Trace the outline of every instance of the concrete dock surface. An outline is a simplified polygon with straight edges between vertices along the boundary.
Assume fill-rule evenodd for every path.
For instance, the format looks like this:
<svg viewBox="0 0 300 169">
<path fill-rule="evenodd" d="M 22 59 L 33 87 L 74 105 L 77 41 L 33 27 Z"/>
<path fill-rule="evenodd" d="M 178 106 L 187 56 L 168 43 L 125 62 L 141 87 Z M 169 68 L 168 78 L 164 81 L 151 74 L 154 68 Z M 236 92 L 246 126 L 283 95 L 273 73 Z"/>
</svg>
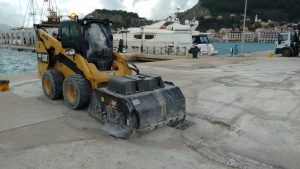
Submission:
<svg viewBox="0 0 300 169">
<path fill-rule="evenodd" d="M 0 168 L 7 169 L 23 168 L 28 169 L 68 168 L 91 169 L 95 168 L 108 169 L 112 168 L 127 169 L 224 169 L 232 168 L 251 169 L 300 169 L 300 57 L 278 57 L 268 58 L 268 52 L 249 54 L 245 57 L 202 57 L 198 59 L 184 59 L 138 64 L 141 73 L 161 74 L 165 81 L 172 81 L 182 89 L 187 101 L 187 119 L 195 123 L 190 127 L 184 130 L 180 130 L 169 127 L 160 128 L 142 136 L 125 140 L 116 139 L 107 135 L 100 130 L 102 124 L 87 115 L 87 110 L 73 111 L 65 107 L 62 100 L 56 101 L 47 100 L 42 91 L 41 84 L 35 73 L 29 73 L 10 75 L 0 75 L 0 79 L 11 79 L 11 91 L 0 93 Z"/>
</svg>

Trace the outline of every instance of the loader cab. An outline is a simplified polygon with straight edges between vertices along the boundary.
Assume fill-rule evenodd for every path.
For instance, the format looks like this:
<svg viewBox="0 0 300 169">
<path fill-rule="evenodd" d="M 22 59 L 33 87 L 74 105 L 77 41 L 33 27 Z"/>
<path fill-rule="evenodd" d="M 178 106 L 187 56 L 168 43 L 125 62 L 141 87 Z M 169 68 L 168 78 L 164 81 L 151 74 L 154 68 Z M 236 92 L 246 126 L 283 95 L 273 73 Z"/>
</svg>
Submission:
<svg viewBox="0 0 300 169">
<path fill-rule="evenodd" d="M 108 22 L 104 21 L 87 19 L 81 20 L 74 20 L 62 22 L 59 28 L 59 37 L 62 43 L 62 47 L 66 49 L 75 49 L 76 53 L 80 53 L 84 57 L 91 63 L 94 63 L 99 70 L 103 71 L 111 69 L 114 58 L 113 52 L 112 41 L 112 35 L 110 27 Z"/>
<path fill-rule="evenodd" d="M 280 33 L 278 37 L 278 40 L 276 42 L 276 48 L 282 48 L 291 46 L 292 42 L 292 33 L 288 32 L 284 33 Z"/>
<path fill-rule="evenodd" d="M 81 45 L 82 39 L 82 33 L 80 24 L 78 22 L 71 20 L 73 21 L 65 21 L 60 23 L 58 34 L 58 39 L 61 40 L 62 46 L 65 49 L 75 49 L 75 51 L 79 53 L 80 52 L 82 51 L 82 43 Z"/>
</svg>

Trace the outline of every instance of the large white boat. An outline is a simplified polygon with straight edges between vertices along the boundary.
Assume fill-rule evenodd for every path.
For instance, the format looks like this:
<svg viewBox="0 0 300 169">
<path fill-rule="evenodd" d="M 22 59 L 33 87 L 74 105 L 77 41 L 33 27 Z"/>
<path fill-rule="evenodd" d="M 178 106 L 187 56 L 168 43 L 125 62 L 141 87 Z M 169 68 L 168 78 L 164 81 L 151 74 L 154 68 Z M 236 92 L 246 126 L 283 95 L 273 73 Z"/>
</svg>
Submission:
<svg viewBox="0 0 300 169">
<path fill-rule="evenodd" d="M 201 54 L 208 55 L 214 55 L 218 53 L 219 52 L 215 50 L 213 46 L 208 37 L 208 34 L 207 33 L 203 33 L 196 31 L 192 33 L 192 35 L 193 45 L 199 47 L 197 48 L 201 49 Z"/>
<path fill-rule="evenodd" d="M 172 17 L 168 17 L 166 20 L 158 22 L 154 24 L 145 26 L 140 28 L 132 28 L 124 29 L 113 35 L 114 42 L 114 46 L 116 49 L 124 47 L 126 48 L 126 52 L 140 53 L 147 54 L 156 54 L 181 55 L 186 56 L 189 50 L 189 49 L 195 46 L 199 47 L 201 49 L 201 53 L 204 54 L 210 55 L 215 53 L 213 47 L 209 41 L 206 34 L 201 33 L 194 30 L 199 26 L 194 24 L 198 22 L 188 22 L 184 25 L 180 23 L 178 19 L 172 19 Z"/>
<path fill-rule="evenodd" d="M 192 37 L 193 45 L 199 47 L 197 48 L 201 49 L 201 54 L 208 55 L 214 55 L 218 53 L 218 51 L 215 51 L 214 47 L 213 46 L 208 37 L 209 33 L 204 33 L 197 31 L 196 30 L 200 22 L 194 19 L 191 21 L 186 20 L 185 23 L 186 25 L 190 25 L 192 32 Z"/>
<path fill-rule="evenodd" d="M 168 54 L 185 55 L 192 46 L 192 32 L 189 26 L 180 24 L 178 20 L 173 20 L 170 16 L 167 20 L 158 22 L 154 24 L 145 26 L 140 28 L 129 28 L 125 30 L 122 30 L 114 35 L 113 40 L 114 38 L 114 44 L 115 48 L 119 48 L 120 45 L 125 47 L 128 52 L 139 52 L 147 54 Z"/>
</svg>

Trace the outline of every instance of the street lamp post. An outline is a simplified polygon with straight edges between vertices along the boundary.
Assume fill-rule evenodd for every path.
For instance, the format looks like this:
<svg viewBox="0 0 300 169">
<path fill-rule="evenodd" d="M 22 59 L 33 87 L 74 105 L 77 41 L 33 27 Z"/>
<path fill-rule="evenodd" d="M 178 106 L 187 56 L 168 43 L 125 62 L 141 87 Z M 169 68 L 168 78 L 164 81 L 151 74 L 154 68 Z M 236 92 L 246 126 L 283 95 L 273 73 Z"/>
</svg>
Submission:
<svg viewBox="0 0 300 169">
<path fill-rule="evenodd" d="M 245 4 L 244 15 L 243 26 L 242 39 L 241 48 L 241 52 L 244 52 L 244 48 L 245 38 L 245 32 L 246 22 L 247 8 L 247 0 L 245 0 Z"/>
<path fill-rule="evenodd" d="M 144 27 L 141 27 L 141 53 L 143 53 L 143 37 Z"/>
</svg>

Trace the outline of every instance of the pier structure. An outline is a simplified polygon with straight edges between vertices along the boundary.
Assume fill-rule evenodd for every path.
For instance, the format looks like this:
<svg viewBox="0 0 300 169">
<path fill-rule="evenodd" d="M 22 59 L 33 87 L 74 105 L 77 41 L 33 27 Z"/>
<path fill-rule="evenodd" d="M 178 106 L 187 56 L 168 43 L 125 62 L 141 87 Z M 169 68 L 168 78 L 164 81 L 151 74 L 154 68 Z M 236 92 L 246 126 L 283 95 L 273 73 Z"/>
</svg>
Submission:
<svg viewBox="0 0 300 169">
<path fill-rule="evenodd" d="M 8 46 L 10 45 L 23 47 L 34 46 L 36 39 L 36 34 L 34 28 L 15 28 L 8 30 L 4 31 L 0 31 L 0 44 Z M 49 34 L 54 35 L 52 34 L 57 34 L 58 31 L 57 28 L 47 28 L 46 30 Z"/>
<path fill-rule="evenodd" d="M 5 30 L 0 30 L 0 47 L 9 47 L 13 48 L 26 49 L 29 47 L 34 47 L 36 40 L 36 33 L 33 27 L 28 26 L 36 23 L 36 21 L 35 17 L 38 6 L 36 6 L 36 2 L 33 0 L 28 0 L 28 5 L 24 19 L 22 27 L 18 27 Z M 62 16 L 58 14 L 57 6 L 56 1 L 46 0 L 48 1 L 44 1 L 43 8 L 40 10 L 44 11 L 45 7 L 48 12 L 47 16 L 43 16 L 43 12 L 41 14 L 41 22 L 39 23 L 47 25 L 51 25 L 54 27 L 49 27 L 45 28 L 45 32 L 46 31 L 51 35 L 57 35 L 58 33 L 58 28 L 57 28 L 61 20 Z M 46 20 L 43 20 L 42 18 L 46 18 Z"/>
<path fill-rule="evenodd" d="M 36 38 L 35 35 L 34 29 L 32 28 L 24 28 L 20 29 L 12 29 L 5 31 L 0 31 L 0 42 L 1 44 L 14 45 L 20 45 L 29 46 L 33 46 Z"/>
</svg>

